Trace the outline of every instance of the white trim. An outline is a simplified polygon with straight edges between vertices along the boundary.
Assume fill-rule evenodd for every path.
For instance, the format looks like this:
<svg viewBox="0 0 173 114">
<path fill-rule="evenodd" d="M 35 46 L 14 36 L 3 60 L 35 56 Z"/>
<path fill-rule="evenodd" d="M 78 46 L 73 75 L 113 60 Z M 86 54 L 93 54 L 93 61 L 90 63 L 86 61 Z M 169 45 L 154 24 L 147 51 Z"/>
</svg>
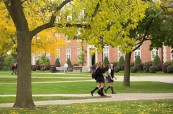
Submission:
<svg viewBox="0 0 173 114">
<path fill-rule="evenodd" d="M 103 58 L 104 58 L 106 54 L 109 61 L 109 46 L 104 46 L 103 51 Z M 106 49 L 108 50 L 105 50 Z M 106 53 L 106 51 L 107 51 L 107 52 Z"/>
<path fill-rule="evenodd" d="M 151 60 L 154 60 L 154 57 L 157 55 L 159 55 L 159 50 L 155 49 L 154 48 L 151 52 Z M 153 56 L 153 54 L 154 54 L 154 55 Z"/>
<path fill-rule="evenodd" d="M 66 62 L 68 58 L 70 58 L 71 61 L 71 48 L 66 48 Z M 69 57 L 68 57 L 68 56 L 69 56 Z"/>
<path fill-rule="evenodd" d="M 171 53 L 171 60 L 173 60 L 173 49 L 172 48 L 170 53 Z M 172 52 L 172 53 L 171 52 Z"/>
<path fill-rule="evenodd" d="M 140 47 L 134 51 L 134 59 L 135 61 L 137 55 L 138 56 L 141 58 L 141 47 Z"/>
<path fill-rule="evenodd" d="M 91 47 L 93 49 L 97 49 L 92 45 L 87 45 L 87 66 L 91 66 L 92 64 L 92 54 L 91 56 L 90 52 Z M 98 54 L 96 50 L 95 57 L 95 61 L 97 64 L 98 60 Z"/>
<path fill-rule="evenodd" d="M 79 57 L 82 51 L 83 50 L 79 47 L 78 49 L 77 47 L 77 61 L 79 61 Z"/>
<path fill-rule="evenodd" d="M 124 56 L 124 54 L 120 51 L 120 47 L 117 47 L 118 51 L 118 62 L 121 56 L 125 57 Z"/>
</svg>

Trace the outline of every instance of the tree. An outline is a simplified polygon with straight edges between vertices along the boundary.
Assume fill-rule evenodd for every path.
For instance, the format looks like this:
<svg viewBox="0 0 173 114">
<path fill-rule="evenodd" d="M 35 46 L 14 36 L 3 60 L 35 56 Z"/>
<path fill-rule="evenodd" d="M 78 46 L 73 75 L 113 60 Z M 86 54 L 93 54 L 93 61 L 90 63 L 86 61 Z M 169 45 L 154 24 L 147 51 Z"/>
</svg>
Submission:
<svg viewBox="0 0 173 114">
<path fill-rule="evenodd" d="M 85 62 L 85 56 L 83 51 L 81 51 L 78 57 L 78 63 L 83 65 Z"/>
<path fill-rule="evenodd" d="M 59 52 L 58 53 L 57 48 L 62 48 L 66 46 L 67 44 L 67 42 L 63 40 L 63 39 L 56 35 L 56 33 L 55 29 L 47 29 L 40 32 L 40 33 L 35 36 L 32 40 L 32 54 L 38 55 L 43 54 L 50 53 L 52 55 L 57 55 Z"/>
<path fill-rule="evenodd" d="M 31 72 L 31 67 L 30 69 L 31 61 L 31 42 L 34 36 L 35 36 L 40 32 L 44 30 L 52 27 L 56 27 L 56 29 L 59 33 L 63 33 L 67 35 L 72 39 L 77 33 L 78 27 L 81 28 L 80 30 L 82 38 L 90 44 L 94 44 L 98 49 L 102 51 L 102 43 L 99 41 L 104 41 L 105 43 L 114 47 L 120 45 L 121 45 L 123 51 L 130 52 L 135 40 L 129 38 L 129 31 L 137 26 L 139 20 L 140 20 L 145 16 L 144 12 L 147 6 L 142 0 L 135 1 L 131 0 L 122 1 L 120 0 L 112 0 L 108 2 L 105 0 L 75 0 L 72 4 L 68 4 L 73 0 L 63 0 L 65 1 L 57 0 L 59 1 L 43 0 L 32 1 L 24 0 L 2 0 L 6 7 L 14 24 L 16 30 L 17 44 L 17 51 L 18 73 L 17 86 L 16 99 L 15 103 L 13 107 L 26 108 L 35 108 L 35 104 L 33 102 L 32 95 Z M 81 15 L 81 11 L 85 11 L 85 16 Z M 72 19 L 68 18 L 67 20 L 68 15 L 74 16 Z M 47 18 L 43 18 L 46 20 L 41 21 L 43 16 L 45 17 L 45 14 Z M 132 45 L 127 46 L 127 42 Z M 56 23 L 55 24 L 56 18 L 58 18 Z"/>
<path fill-rule="evenodd" d="M 55 3 L 49 0 L 43 0 L 45 1 L 40 0 L 36 1 L 14 0 L 4 0 L 3 2 L 5 5 L 14 24 L 16 30 L 17 44 L 17 53 L 18 71 L 17 86 L 16 99 L 13 107 L 26 108 L 35 108 L 35 105 L 32 98 L 32 94 L 31 73 L 31 42 L 33 37 L 38 33 L 48 28 L 56 26 L 55 25 L 56 15 L 61 11 L 63 7 L 72 1 L 73 0 L 64 0 L 63 2 L 59 1 Z M 38 24 L 38 23 L 37 19 L 41 19 L 38 17 L 42 14 L 46 14 L 45 13 L 49 14 L 44 22 Z M 39 15 L 34 15 L 34 16 L 39 18 L 32 18 L 36 20 L 31 21 L 27 21 L 30 19 L 26 17 L 32 17 L 33 13 L 37 14 Z M 61 26 L 63 24 L 57 24 L 57 26 Z M 36 21 L 36 24 L 31 23 Z M 55 7 L 50 7 L 53 6 Z M 69 26 L 71 25 L 66 25 Z"/>
<path fill-rule="evenodd" d="M 58 57 L 55 62 L 55 66 L 61 67 L 60 66 L 60 62 Z"/>
<path fill-rule="evenodd" d="M 156 68 L 157 69 L 158 69 L 158 65 L 161 63 L 160 59 L 158 55 L 157 54 L 154 58 L 153 63 L 152 61 L 152 66 Z"/>
<path fill-rule="evenodd" d="M 140 57 L 141 56 L 136 56 L 134 64 L 135 68 L 136 67 L 140 64 L 142 63 Z"/>
<path fill-rule="evenodd" d="M 124 57 L 122 55 L 119 59 L 118 64 L 118 66 L 121 70 L 124 65 L 125 61 L 124 62 Z"/>
<path fill-rule="evenodd" d="M 108 57 L 104 57 L 104 59 L 103 64 L 108 65 L 109 63 Z"/>
<path fill-rule="evenodd" d="M 145 13 L 146 16 L 140 21 L 139 21 L 138 25 L 135 29 L 131 29 L 130 32 L 129 37 L 132 39 L 136 40 L 136 42 L 133 47 L 131 51 L 127 53 L 126 52 L 125 59 L 125 64 L 124 81 L 124 86 L 130 86 L 130 65 L 131 53 L 135 51 L 137 49 L 142 45 L 144 41 L 151 40 L 152 40 L 151 33 L 152 32 L 154 31 L 156 26 L 158 26 L 158 20 L 157 22 L 158 18 L 158 17 L 160 13 L 160 8 L 158 8 L 156 4 L 159 2 L 150 2 L 150 4 Z M 127 44 L 128 46 L 132 44 Z"/>
<path fill-rule="evenodd" d="M 42 55 L 39 59 L 39 64 L 42 65 L 42 66 L 41 70 L 44 71 L 46 70 L 46 66 L 50 64 L 50 62 L 48 58 L 44 55 Z"/>
<path fill-rule="evenodd" d="M 71 67 L 72 65 L 70 58 L 68 58 L 66 63 L 68 64 L 68 67 Z"/>
</svg>

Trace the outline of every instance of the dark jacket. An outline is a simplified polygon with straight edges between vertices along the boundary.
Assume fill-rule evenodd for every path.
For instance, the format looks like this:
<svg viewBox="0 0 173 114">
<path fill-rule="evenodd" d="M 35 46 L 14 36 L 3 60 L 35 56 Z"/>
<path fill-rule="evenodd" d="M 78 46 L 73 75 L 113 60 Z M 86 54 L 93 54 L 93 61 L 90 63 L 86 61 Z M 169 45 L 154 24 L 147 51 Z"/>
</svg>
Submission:
<svg viewBox="0 0 173 114">
<path fill-rule="evenodd" d="M 106 82 L 104 80 L 104 75 L 103 77 L 104 70 L 100 68 L 97 68 L 96 73 L 96 82 L 104 82 L 102 83 Z"/>
</svg>

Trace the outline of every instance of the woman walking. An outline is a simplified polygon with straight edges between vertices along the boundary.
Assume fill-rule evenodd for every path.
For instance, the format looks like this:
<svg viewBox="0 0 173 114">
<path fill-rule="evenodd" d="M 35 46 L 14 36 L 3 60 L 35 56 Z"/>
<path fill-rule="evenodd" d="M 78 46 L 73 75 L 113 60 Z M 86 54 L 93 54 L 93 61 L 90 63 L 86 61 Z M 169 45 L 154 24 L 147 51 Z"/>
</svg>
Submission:
<svg viewBox="0 0 173 114">
<path fill-rule="evenodd" d="M 96 70 L 96 79 L 95 77 L 97 84 L 98 82 L 98 86 L 96 87 L 91 91 L 91 95 L 93 96 L 93 94 L 98 88 L 98 94 L 101 96 L 105 96 L 103 92 L 103 87 L 104 89 L 105 82 L 103 73 L 105 72 L 104 66 L 102 62 L 98 62 L 100 63 L 97 63 Z"/>
<path fill-rule="evenodd" d="M 108 80 L 109 86 L 104 90 L 105 92 L 106 93 L 109 88 L 111 88 L 112 94 L 116 94 L 113 89 L 114 78 L 115 79 L 117 78 L 115 77 L 114 76 L 114 68 L 113 64 L 110 64 L 110 67 L 108 71 Z"/>
</svg>

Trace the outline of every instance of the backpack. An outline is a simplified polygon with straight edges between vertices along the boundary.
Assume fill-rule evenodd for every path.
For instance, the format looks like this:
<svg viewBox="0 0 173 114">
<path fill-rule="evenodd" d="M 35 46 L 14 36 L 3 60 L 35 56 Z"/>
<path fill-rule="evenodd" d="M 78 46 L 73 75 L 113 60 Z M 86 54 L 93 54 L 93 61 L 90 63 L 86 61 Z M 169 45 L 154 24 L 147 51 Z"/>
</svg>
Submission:
<svg viewBox="0 0 173 114">
<path fill-rule="evenodd" d="M 96 69 L 92 71 L 92 78 L 95 79 L 96 79 Z"/>
</svg>

